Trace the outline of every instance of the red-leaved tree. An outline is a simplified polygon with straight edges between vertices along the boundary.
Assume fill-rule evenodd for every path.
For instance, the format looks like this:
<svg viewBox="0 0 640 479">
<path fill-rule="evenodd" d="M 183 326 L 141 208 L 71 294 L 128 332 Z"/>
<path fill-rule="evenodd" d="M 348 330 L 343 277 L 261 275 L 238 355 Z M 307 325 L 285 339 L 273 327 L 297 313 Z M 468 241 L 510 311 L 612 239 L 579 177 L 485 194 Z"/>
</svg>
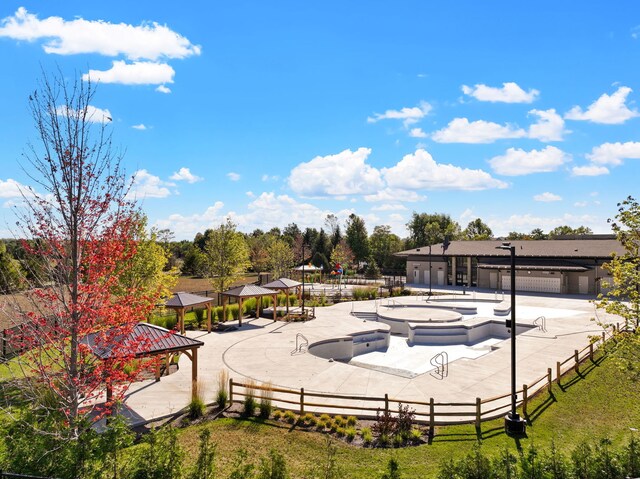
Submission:
<svg viewBox="0 0 640 479">
<path fill-rule="evenodd" d="M 90 82 L 76 81 L 68 84 L 60 73 L 53 79 L 44 74 L 38 89 L 28 98 L 39 141 L 28 146 L 23 167 L 35 184 L 35 189 L 23 192 L 23 207 L 18 214 L 22 236 L 34 239 L 23 245 L 29 252 L 42 258 L 44 266 L 37 284 L 46 285 L 27 291 L 28 306 L 20 308 L 16 317 L 21 331 L 9 340 L 20 341 L 25 352 L 17 360 L 20 371 L 19 390 L 33 406 L 56 417 L 63 426 L 57 432 L 71 439 L 78 438 L 87 417 L 95 417 L 96 405 L 101 402 L 106 383 L 114 386 L 114 401 L 120 399 L 126 388 L 139 372 L 143 361 L 133 361 L 135 353 L 144 352 L 150 345 L 141 340 L 123 341 L 139 321 L 145 319 L 159 298 L 155 291 L 122 283 L 127 269 L 134 266 L 138 243 L 136 235 L 142 217 L 128 196 L 130 181 L 121 168 L 121 155 L 113 150 L 109 128 L 110 118 L 92 105 L 95 90 Z M 109 352 L 107 360 L 99 359 L 85 341 L 86 335 L 92 335 L 94 348 Z"/>
</svg>

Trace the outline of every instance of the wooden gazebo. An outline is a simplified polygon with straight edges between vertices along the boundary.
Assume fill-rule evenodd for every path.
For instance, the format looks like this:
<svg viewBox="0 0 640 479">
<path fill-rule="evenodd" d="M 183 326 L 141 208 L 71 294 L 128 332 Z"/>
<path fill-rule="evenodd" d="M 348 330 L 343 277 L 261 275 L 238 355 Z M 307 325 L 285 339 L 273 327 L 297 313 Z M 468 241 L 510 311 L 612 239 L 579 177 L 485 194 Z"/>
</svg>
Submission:
<svg viewBox="0 0 640 479">
<path fill-rule="evenodd" d="M 323 268 L 320 266 L 316 266 L 312 264 L 301 265 L 293 268 L 293 272 L 294 271 L 301 275 L 302 281 L 305 282 L 304 274 L 313 274 L 319 272 L 320 276 L 320 282 L 322 282 L 322 276 Z"/>
<path fill-rule="evenodd" d="M 287 315 L 289 312 L 289 305 L 290 307 L 289 295 L 291 290 L 294 289 L 298 297 L 299 302 L 301 299 L 302 293 L 301 291 L 302 283 L 288 278 L 280 278 L 263 285 L 264 288 L 271 289 L 284 292 L 286 295 L 286 307 Z"/>
<path fill-rule="evenodd" d="M 165 355 L 166 370 L 168 370 L 172 355 L 183 353 L 192 361 L 192 396 L 195 397 L 197 390 L 196 384 L 198 376 L 198 369 L 197 350 L 205 343 L 173 332 L 161 327 L 146 323 L 137 323 L 129 333 L 117 339 L 117 353 L 114 354 L 114 348 L 101 344 L 103 338 L 110 333 L 106 332 L 90 333 L 80 341 L 89 347 L 94 355 L 105 361 L 119 355 L 132 356 L 138 358 L 151 357 Z M 106 389 L 107 403 L 111 402 L 113 393 L 112 383 L 107 382 Z M 156 381 L 160 381 L 160 362 L 157 362 L 155 371 Z"/>
<path fill-rule="evenodd" d="M 228 300 L 232 297 L 237 299 L 239 307 L 239 311 L 238 318 L 240 327 L 242 324 L 242 308 L 244 299 L 253 297 L 257 298 L 256 313 L 256 319 L 259 315 L 259 312 L 261 308 L 262 297 L 267 296 L 271 296 L 273 300 L 273 319 L 276 320 L 277 316 L 277 291 L 252 284 L 245 285 L 236 287 L 221 293 L 222 297 L 223 317 L 226 318 L 226 308 Z"/>
<path fill-rule="evenodd" d="M 186 309 L 202 305 L 207 308 L 207 331 L 211 333 L 211 308 L 214 298 L 206 297 L 184 292 L 178 292 L 164 304 L 166 308 L 175 309 L 181 334 L 185 334 L 184 320 Z"/>
</svg>

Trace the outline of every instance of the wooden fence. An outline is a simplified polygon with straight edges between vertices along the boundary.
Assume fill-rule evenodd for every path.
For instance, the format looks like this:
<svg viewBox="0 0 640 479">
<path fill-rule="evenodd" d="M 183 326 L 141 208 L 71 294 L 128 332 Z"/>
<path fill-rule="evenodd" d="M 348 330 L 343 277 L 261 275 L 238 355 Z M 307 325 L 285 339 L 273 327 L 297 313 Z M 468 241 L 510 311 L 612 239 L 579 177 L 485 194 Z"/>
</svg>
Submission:
<svg viewBox="0 0 640 479">
<path fill-rule="evenodd" d="M 365 419 L 375 418 L 378 413 L 398 411 L 400 405 L 408 406 L 415 410 L 416 422 L 430 426 L 431 432 L 435 426 L 471 423 L 479 428 L 482 422 L 504 416 L 511 409 L 511 393 L 484 399 L 478 397 L 472 402 L 436 402 L 434 398 L 423 401 L 409 400 L 390 397 L 387 393 L 383 396 L 365 396 L 323 393 L 299 389 L 282 388 L 236 381 L 229 379 L 229 403 L 242 403 L 247 396 L 254 396 L 258 401 L 262 391 L 268 391 L 275 406 L 295 411 L 301 415 L 311 409 L 318 413 L 336 413 L 356 416 Z M 581 350 L 575 350 L 571 356 L 562 362 L 557 362 L 555 381 L 559 386 L 563 376 L 572 370 L 579 373 L 581 363 L 589 360 L 593 361 L 595 345 L 603 345 L 607 335 L 603 331 L 602 335 Z M 521 409 L 524 416 L 528 416 L 528 408 L 531 398 L 546 389 L 550 394 L 554 378 L 552 372 L 552 368 L 548 368 L 546 374 L 528 384 L 524 384 L 516 393 L 518 398 L 517 404 Z"/>
</svg>

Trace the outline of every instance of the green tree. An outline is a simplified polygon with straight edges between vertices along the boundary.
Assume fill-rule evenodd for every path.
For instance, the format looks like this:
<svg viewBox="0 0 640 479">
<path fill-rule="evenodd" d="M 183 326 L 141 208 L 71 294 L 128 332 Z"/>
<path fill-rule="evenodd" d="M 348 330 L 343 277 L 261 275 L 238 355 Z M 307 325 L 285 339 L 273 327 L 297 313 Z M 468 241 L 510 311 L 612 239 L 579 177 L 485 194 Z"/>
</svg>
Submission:
<svg viewBox="0 0 640 479">
<path fill-rule="evenodd" d="M 293 250 L 285 240 L 281 239 L 276 239 L 271 242 L 267 248 L 267 262 L 269 269 L 273 274 L 275 278 L 288 277 L 290 274 L 291 269 L 295 263 L 295 259 Z"/>
<path fill-rule="evenodd" d="M 536 228 L 531 231 L 529 235 L 531 239 L 536 240 L 543 240 L 548 239 L 548 235 L 543 232 L 543 230 L 539 228 Z"/>
<path fill-rule="evenodd" d="M 266 271 L 269 269 L 269 254 L 268 250 L 273 241 L 273 236 L 268 234 L 263 234 L 260 230 L 256 230 L 249 236 L 246 239 L 249 250 L 249 255 L 252 271 L 258 273 Z"/>
<path fill-rule="evenodd" d="M 25 272 L 18 261 L 14 259 L 8 251 L 4 241 L 0 241 L 0 292 L 4 294 L 13 292 L 22 289 L 24 286 Z"/>
<path fill-rule="evenodd" d="M 613 253 L 610 261 L 603 266 L 612 276 L 612 284 L 603 286 L 611 288 L 608 292 L 600 297 L 596 304 L 598 308 L 604 309 L 607 313 L 617 315 L 624 319 L 626 332 L 617 332 L 614 336 L 613 340 L 608 343 L 628 369 L 638 372 L 638 360 L 637 353 L 640 340 L 640 204 L 630 196 L 618 205 L 618 213 L 614 220 L 609 219 L 612 229 L 626 251 L 620 255 Z M 610 323 L 603 326 L 611 326 Z"/>
<path fill-rule="evenodd" d="M 391 232 L 391 227 L 387 225 L 375 226 L 369 240 L 371 257 L 382 270 L 397 270 L 404 269 L 405 259 L 394 256 L 393 254 L 403 250 L 404 246 L 403 241 L 396 235 Z"/>
<path fill-rule="evenodd" d="M 476 218 L 476 219 L 470 222 L 462 233 L 462 238 L 466 240 L 488 240 L 493 238 L 493 233 L 489 226 L 484 223 L 480 218 Z"/>
<path fill-rule="evenodd" d="M 358 263 L 366 261 L 370 254 L 369 239 L 364 219 L 352 213 L 348 218 L 346 224 L 346 240 L 347 244 L 351 249 L 353 253 L 355 262 Z"/>
<path fill-rule="evenodd" d="M 554 239 L 560 236 L 577 235 L 588 235 L 592 234 L 592 230 L 589 228 L 584 226 L 580 226 L 575 229 L 571 227 L 566 225 L 562 225 L 555 228 L 550 231 L 548 235 L 549 239 Z"/>
<path fill-rule="evenodd" d="M 217 291 L 223 292 L 227 289 L 245 273 L 250 266 L 249 255 L 249 251 L 245 240 L 242 234 L 236 231 L 236 226 L 228 217 L 227 221 L 211 232 L 205 243 L 204 251 L 206 258 L 209 277 Z"/>
<path fill-rule="evenodd" d="M 329 258 L 332 250 L 330 239 L 324 230 L 321 228 L 314 241 L 312 250 L 314 254 L 322 254 L 325 258 Z"/>
<path fill-rule="evenodd" d="M 354 255 L 344 239 L 334 247 L 331 256 L 331 261 L 332 265 L 341 264 L 345 270 L 353 264 L 354 260 Z"/>
<path fill-rule="evenodd" d="M 511 240 L 528 240 L 532 238 L 527 234 L 513 231 L 514 232 L 509 232 L 506 239 Z"/>
<path fill-rule="evenodd" d="M 411 221 L 407 225 L 409 232 L 409 243 L 410 247 L 418 247 L 431 245 L 444 242 L 446 237 L 450 241 L 459 239 L 461 235 L 460 225 L 448 215 L 437 213 L 433 214 L 413 212 Z"/>
</svg>

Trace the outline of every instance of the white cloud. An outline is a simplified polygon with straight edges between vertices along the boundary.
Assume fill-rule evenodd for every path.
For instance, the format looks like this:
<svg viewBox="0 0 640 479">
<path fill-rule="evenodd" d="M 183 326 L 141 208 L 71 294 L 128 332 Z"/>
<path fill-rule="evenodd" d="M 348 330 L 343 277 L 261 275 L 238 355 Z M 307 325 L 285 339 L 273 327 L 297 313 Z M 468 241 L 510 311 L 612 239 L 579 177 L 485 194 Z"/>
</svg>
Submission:
<svg viewBox="0 0 640 479">
<path fill-rule="evenodd" d="M 552 217 L 542 217 L 529 214 L 519 215 L 512 215 L 506 218 L 491 218 L 485 221 L 493 231 L 495 236 L 505 236 L 512 231 L 527 233 L 534 229 L 539 228 L 545 231 L 549 231 L 560 225 L 568 225 L 575 228 L 582 225 L 589 227 L 596 233 L 603 232 L 608 232 L 602 227 L 607 223 L 594 216 L 586 214 L 582 215 L 565 214 Z"/>
<path fill-rule="evenodd" d="M 499 139 L 516 138 L 522 138 L 528 134 L 523 130 L 509 125 L 500 125 L 496 123 L 480 120 L 471 122 L 466 118 L 455 118 L 444 128 L 433 133 L 431 136 L 434 141 L 441 143 L 491 143 Z"/>
<path fill-rule="evenodd" d="M 531 103 L 539 96 L 539 90 L 531 89 L 527 92 L 514 82 L 504 82 L 502 88 L 492 87 L 482 84 L 477 84 L 472 87 L 465 85 L 462 86 L 463 93 L 473 97 L 480 101 L 514 103 Z"/>
<path fill-rule="evenodd" d="M 247 197 L 251 198 L 255 198 L 255 194 L 251 191 L 248 191 L 245 193 Z"/>
<path fill-rule="evenodd" d="M 57 107 L 56 111 L 57 115 L 61 116 L 72 117 L 79 120 L 84 116 L 86 121 L 94 123 L 106 123 L 112 121 L 112 115 L 108 109 L 102 109 L 90 105 L 86 107 L 86 114 L 82 111 L 77 111 L 69 108 L 65 105 Z"/>
<path fill-rule="evenodd" d="M 0 198 L 6 199 L 11 198 L 21 198 L 23 195 L 28 196 L 33 196 L 33 193 L 30 187 L 28 187 L 10 178 L 4 181 L 0 178 Z"/>
<path fill-rule="evenodd" d="M 178 171 L 173 173 L 170 177 L 171 180 L 180 181 L 185 181 L 188 183 L 192 184 L 203 180 L 203 178 L 195 175 L 191 173 L 189 168 L 183 167 L 178 170 Z"/>
<path fill-rule="evenodd" d="M 536 201 L 541 202 L 552 202 L 561 201 L 562 197 L 558 195 L 549 192 L 545 192 L 540 194 L 534 195 L 533 199 Z"/>
<path fill-rule="evenodd" d="M 374 123 L 381 120 L 388 119 L 395 119 L 402 120 L 405 127 L 415 123 L 431 112 L 432 106 L 423 100 L 417 107 L 405 107 L 400 110 L 387 110 L 384 114 L 375 113 L 373 117 L 367 117 L 367 123 Z"/>
<path fill-rule="evenodd" d="M 46 53 L 64 55 L 94 53 L 113 57 L 122 55 L 131 60 L 145 59 L 155 61 L 161 58 L 184 58 L 200 54 L 201 50 L 200 46 L 194 45 L 185 37 L 158 23 L 144 23 L 137 26 L 123 23 L 115 24 L 99 20 L 94 21 L 78 18 L 68 21 L 60 17 L 52 16 L 41 20 L 34 14 L 29 13 L 24 7 L 20 7 L 13 16 L 6 17 L 0 21 L 0 37 L 29 41 L 44 40 L 43 48 Z"/>
<path fill-rule="evenodd" d="M 426 150 L 418 149 L 415 153 L 404 156 L 402 160 L 392 168 L 382 168 L 382 173 L 389 187 L 397 189 L 407 189 L 411 190 L 432 189 L 481 190 L 495 188 L 506 188 L 508 184 L 494 178 L 484 170 L 475 170 L 458 167 L 450 164 L 438 164 Z"/>
<path fill-rule="evenodd" d="M 593 148 L 591 153 L 586 155 L 586 158 L 592 162 L 602 165 L 612 165 L 616 166 L 622 164 L 624 159 L 640 159 L 640 142 L 627 142 L 623 143 L 617 142 L 615 143 L 605 143 L 599 146 Z"/>
<path fill-rule="evenodd" d="M 139 62 L 127 63 L 124 61 L 113 61 L 111 69 L 105 71 L 95 70 L 91 70 L 82 76 L 82 80 L 86 81 L 90 79 L 95 82 L 131 85 L 156 85 L 168 83 L 173 83 L 173 79 L 175 72 L 171 66 L 165 63 L 149 62 Z"/>
<path fill-rule="evenodd" d="M 597 176 L 609 174 L 609 170 L 607 167 L 594 165 L 589 165 L 585 166 L 579 166 L 573 167 L 571 171 L 573 176 Z"/>
<path fill-rule="evenodd" d="M 239 181 L 241 177 L 241 175 L 237 173 L 233 172 L 229 172 L 226 176 L 232 181 Z"/>
<path fill-rule="evenodd" d="M 265 182 L 273 181 L 277 181 L 281 178 L 277 175 L 273 175 L 263 174 L 261 178 L 262 181 Z"/>
<path fill-rule="evenodd" d="M 539 151 L 537 150 L 525 151 L 521 149 L 509 148 L 505 154 L 501 156 L 497 156 L 489 160 L 489 164 L 496 173 L 507 176 L 514 176 L 545 172 L 551 172 L 556 170 L 562 165 L 570 160 L 570 156 L 561 150 L 553 146 L 548 146 Z"/>
<path fill-rule="evenodd" d="M 150 198 L 164 198 L 170 196 L 171 192 L 167 187 L 169 184 L 163 181 L 157 176 L 151 174 L 145 169 L 140 169 L 134 175 L 134 179 L 131 190 L 129 192 L 128 196 L 139 199 Z"/>
<path fill-rule="evenodd" d="M 428 135 L 420 128 L 414 128 L 410 130 L 409 135 L 410 137 L 419 138 L 426 138 Z"/>
<path fill-rule="evenodd" d="M 629 119 L 640 115 L 636 109 L 632 110 L 627 107 L 626 102 L 627 97 L 632 91 L 631 87 L 621 86 L 611 95 L 603 94 L 584 111 L 579 106 L 575 106 L 568 112 L 564 115 L 565 119 L 576 120 L 584 120 L 604 124 L 621 124 Z"/>
<path fill-rule="evenodd" d="M 362 147 L 355 151 L 345 150 L 335 155 L 319 156 L 308 162 L 299 164 L 292 170 L 288 180 L 289 187 L 298 194 L 309 197 L 318 196 L 333 196 L 363 194 L 372 194 L 383 187 L 380 171 L 365 163 L 371 152 L 371 149 Z"/>
<path fill-rule="evenodd" d="M 154 226 L 160 229 L 170 229 L 175 232 L 177 239 L 193 239 L 196 233 L 201 233 L 208 228 L 215 227 L 223 222 L 225 217 L 222 213 L 224 204 L 218 200 L 214 205 L 210 206 L 201 214 L 186 215 L 178 214 L 171 214 L 166 218 L 155 221 Z"/>
<path fill-rule="evenodd" d="M 370 209 L 373 211 L 402 211 L 407 210 L 407 207 L 402 204 L 398 203 L 386 203 L 388 204 L 384 204 L 377 206 L 375 206 Z"/>
<path fill-rule="evenodd" d="M 534 110 L 529 111 L 529 115 L 535 115 L 539 117 L 538 121 L 530 126 L 528 136 L 529 138 L 538 139 L 544 142 L 555 141 L 563 141 L 563 135 L 571 132 L 564 129 L 565 123 L 561 116 L 556 113 L 555 109 L 543 110 Z"/>
<path fill-rule="evenodd" d="M 586 207 L 588 204 L 588 202 L 584 201 L 580 202 L 576 202 L 574 203 L 574 207 Z"/>
<path fill-rule="evenodd" d="M 385 188 L 374 194 L 364 196 L 365 201 L 370 202 L 394 201 L 413 202 L 422 201 L 426 199 L 426 196 L 420 194 L 415 191 L 391 188 Z"/>
<path fill-rule="evenodd" d="M 164 85 L 159 85 L 155 90 L 161 93 L 167 94 L 171 93 L 171 89 L 167 87 Z"/>
<path fill-rule="evenodd" d="M 146 130 L 148 129 L 147 126 L 141 123 L 142 124 L 133 125 L 132 128 L 138 130 Z"/>
</svg>

